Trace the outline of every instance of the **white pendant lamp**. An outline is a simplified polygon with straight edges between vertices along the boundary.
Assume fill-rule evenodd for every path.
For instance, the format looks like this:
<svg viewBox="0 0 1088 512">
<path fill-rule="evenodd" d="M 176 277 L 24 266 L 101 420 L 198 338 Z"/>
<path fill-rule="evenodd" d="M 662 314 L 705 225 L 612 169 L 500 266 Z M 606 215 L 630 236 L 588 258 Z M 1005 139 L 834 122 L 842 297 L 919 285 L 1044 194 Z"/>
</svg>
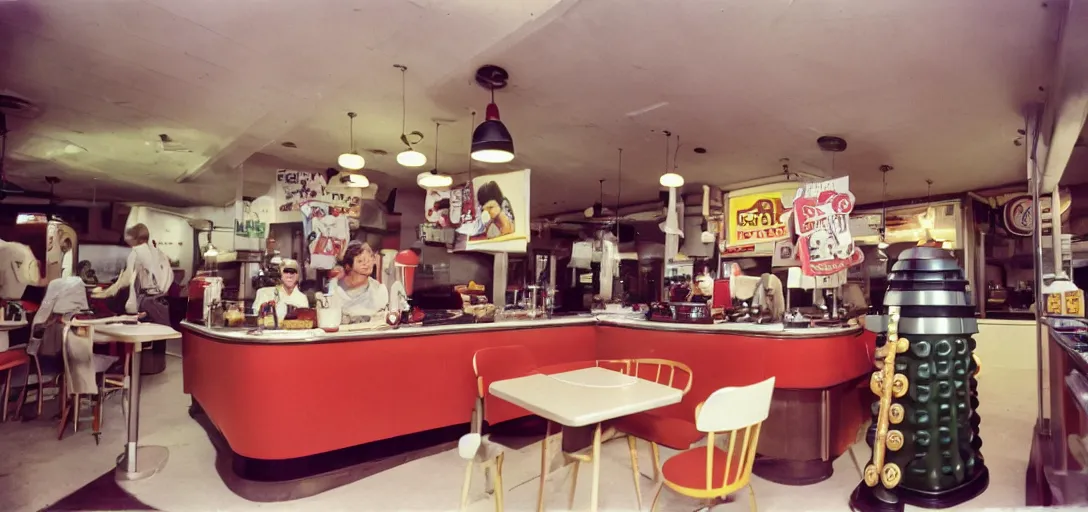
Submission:
<svg viewBox="0 0 1088 512">
<path fill-rule="evenodd" d="M 439 140 L 438 131 L 440 124 L 436 122 L 435 137 L 435 154 L 434 159 L 435 167 L 431 171 L 420 173 L 417 177 L 417 185 L 425 189 L 432 189 L 445 188 L 452 185 L 453 180 L 450 175 L 438 173 L 438 146 Z"/>
<path fill-rule="evenodd" d="M 406 167 L 421 167 L 427 163 L 427 158 L 424 154 L 413 149 L 409 149 L 404 151 L 403 151 L 397 155 L 396 159 L 399 164 Z"/>
<path fill-rule="evenodd" d="M 398 164 L 407 167 L 421 167 L 427 163 L 427 157 L 422 153 L 414 149 L 414 145 L 419 143 L 423 138 L 423 134 L 418 131 L 414 131 L 409 134 L 406 131 L 406 95 L 405 88 L 407 67 L 396 63 L 394 67 L 400 70 L 402 75 L 402 132 L 400 139 L 407 149 L 397 154 L 396 160 Z M 409 140 L 409 135 L 413 137 L 414 140 Z"/>
<path fill-rule="evenodd" d="M 679 174 L 672 172 L 667 172 L 660 177 L 659 180 L 660 185 L 669 188 L 677 188 L 682 187 L 685 183 L 684 178 Z"/>
<path fill-rule="evenodd" d="M 370 183 L 367 177 L 360 174 L 352 174 L 342 173 L 341 182 L 349 188 L 365 188 L 369 187 Z"/>
<path fill-rule="evenodd" d="M 351 148 L 350 152 L 341 154 L 338 158 L 338 165 L 342 168 L 350 170 L 362 170 L 365 164 L 365 159 L 355 151 L 353 132 L 353 126 L 354 120 L 357 115 L 355 112 L 348 112 L 349 122 L 349 133 Z"/>
</svg>

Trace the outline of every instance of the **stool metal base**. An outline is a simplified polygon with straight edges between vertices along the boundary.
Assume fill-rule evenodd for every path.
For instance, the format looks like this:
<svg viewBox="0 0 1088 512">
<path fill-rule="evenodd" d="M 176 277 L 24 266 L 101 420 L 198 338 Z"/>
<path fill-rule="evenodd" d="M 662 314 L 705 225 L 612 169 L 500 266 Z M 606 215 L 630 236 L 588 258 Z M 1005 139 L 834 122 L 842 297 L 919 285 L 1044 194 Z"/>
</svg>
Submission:
<svg viewBox="0 0 1088 512">
<path fill-rule="evenodd" d="M 119 481 L 129 481 L 142 480 L 150 477 L 162 470 L 167 461 L 169 453 L 167 448 L 162 446 L 140 446 L 137 448 L 136 467 L 136 471 L 130 472 L 126 470 L 127 462 L 126 456 L 123 453 L 119 458 L 117 466 L 115 470 L 115 478 Z"/>
</svg>

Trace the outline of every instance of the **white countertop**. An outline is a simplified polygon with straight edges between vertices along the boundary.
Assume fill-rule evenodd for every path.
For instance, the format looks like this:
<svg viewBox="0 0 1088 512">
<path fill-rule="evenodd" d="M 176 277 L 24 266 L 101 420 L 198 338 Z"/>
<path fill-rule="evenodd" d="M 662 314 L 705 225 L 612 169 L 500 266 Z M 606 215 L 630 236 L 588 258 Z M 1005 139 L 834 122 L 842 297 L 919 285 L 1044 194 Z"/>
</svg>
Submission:
<svg viewBox="0 0 1088 512">
<path fill-rule="evenodd" d="M 491 394 L 521 407 L 547 419 L 565 426 L 578 427 L 596 424 L 608 420 L 677 403 L 682 400 L 682 391 L 678 389 L 603 368 L 593 367 L 550 375 L 537 374 L 493 382 L 489 388 Z"/>
<path fill-rule="evenodd" d="M 844 327 L 788 328 L 781 324 L 726 323 L 714 324 L 682 324 L 647 321 L 638 314 L 617 314 L 604 313 L 597 315 L 590 314 L 546 319 L 525 319 L 500 321 L 491 323 L 457 324 L 434 326 L 402 326 L 396 329 L 386 326 L 380 326 L 375 328 L 327 333 L 320 329 L 298 330 L 266 330 L 260 334 L 250 334 L 251 329 L 237 328 L 207 328 L 202 325 L 183 322 L 184 327 L 197 333 L 227 342 L 281 344 L 321 342 L 354 341 L 385 338 L 404 338 L 473 332 L 535 328 L 550 328 L 585 325 L 598 325 L 628 328 L 710 334 L 744 334 L 772 338 L 806 338 L 849 334 L 862 332 L 860 327 Z"/>
</svg>

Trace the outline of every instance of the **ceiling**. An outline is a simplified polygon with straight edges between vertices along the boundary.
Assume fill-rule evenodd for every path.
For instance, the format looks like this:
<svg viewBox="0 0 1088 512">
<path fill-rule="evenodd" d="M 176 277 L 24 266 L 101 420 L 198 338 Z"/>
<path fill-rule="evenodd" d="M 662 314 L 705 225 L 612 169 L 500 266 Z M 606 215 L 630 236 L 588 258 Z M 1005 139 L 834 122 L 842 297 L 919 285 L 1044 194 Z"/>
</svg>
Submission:
<svg viewBox="0 0 1088 512">
<path fill-rule="evenodd" d="M 293 1 L 119 0 L 108 2 L 41 1 L 0 2 L 0 90 L 32 100 L 39 110 L 31 115 L 9 116 L 8 171 L 13 182 L 42 191 L 46 174 L 63 178 L 56 190 L 61 197 L 155 202 L 169 205 L 226 204 L 244 180 L 246 195 L 263 193 L 278 168 L 323 170 L 350 146 L 346 111 L 359 112 L 354 134 L 358 148 L 386 150 L 387 157 L 366 153 L 368 176 L 382 187 L 414 187 L 415 170 L 395 164 L 401 125 L 401 74 L 392 64 L 407 65 L 407 128 L 427 134 L 421 148 L 434 163 L 434 119 L 450 120 L 440 134 L 439 167 L 446 172 L 466 172 L 472 110 L 482 111 L 489 95 L 472 81 L 475 68 L 488 63 L 504 66 L 511 73 L 511 84 L 495 96 L 516 143 L 517 157 L 510 165 L 475 166 L 474 173 L 533 168 L 533 216 L 584 208 L 598 197 L 598 179 L 605 179 L 607 202 L 616 201 L 617 148 L 623 148 L 622 202 L 656 199 L 665 156 L 663 129 L 680 136 L 677 166 L 694 192 L 701 183 L 725 185 L 780 172 L 779 158 L 788 157 L 794 170 L 849 176 L 860 203 L 880 199 L 879 165 L 891 164 L 890 198 L 925 196 L 928 178 L 934 195 L 1005 184 L 1024 177 L 1024 148 L 1014 145 L 1025 105 L 1041 100 L 1051 69 L 1061 10 L 1022 0 L 797 0 L 664 2 L 649 0 L 331 0 L 301 4 Z M 845 137 L 850 148 L 834 157 L 817 149 L 814 139 L 826 133 Z M 164 151 L 158 135 L 165 133 L 189 152 Z"/>
</svg>

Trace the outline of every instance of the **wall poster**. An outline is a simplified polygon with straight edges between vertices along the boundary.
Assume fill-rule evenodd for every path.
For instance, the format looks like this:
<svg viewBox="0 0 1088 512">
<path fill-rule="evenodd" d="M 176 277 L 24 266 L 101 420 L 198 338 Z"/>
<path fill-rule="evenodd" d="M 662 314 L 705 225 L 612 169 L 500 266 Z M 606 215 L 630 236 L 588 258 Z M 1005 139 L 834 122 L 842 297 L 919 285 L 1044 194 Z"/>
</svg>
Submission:
<svg viewBox="0 0 1088 512">
<path fill-rule="evenodd" d="M 529 237 L 530 197 L 530 169 L 506 173 L 474 177 L 471 184 L 476 194 L 467 201 L 461 200 L 461 222 L 457 230 L 459 240 L 456 249 L 490 252 L 526 252 Z M 473 210 L 471 218 L 467 216 L 466 209 Z"/>
<path fill-rule="evenodd" d="M 795 183 L 778 187 L 769 191 L 748 192 L 744 190 L 729 192 L 728 200 L 726 240 L 729 246 L 751 245 L 758 243 L 772 243 L 789 237 L 787 205 L 793 198 L 798 187 Z"/>
<path fill-rule="evenodd" d="M 807 184 L 798 191 L 793 203 L 793 224 L 798 234 L 797 251 L 804 274 L 811 276 L 827 276 L 839 273 L 851 266 L 859 264 L 863 261 L 862 251 L 854 244 L 849 227 L 849 218 L 854 206 L 854 197 L 848 189 L 848 176 L 827 181 Z"/>
</svg>

